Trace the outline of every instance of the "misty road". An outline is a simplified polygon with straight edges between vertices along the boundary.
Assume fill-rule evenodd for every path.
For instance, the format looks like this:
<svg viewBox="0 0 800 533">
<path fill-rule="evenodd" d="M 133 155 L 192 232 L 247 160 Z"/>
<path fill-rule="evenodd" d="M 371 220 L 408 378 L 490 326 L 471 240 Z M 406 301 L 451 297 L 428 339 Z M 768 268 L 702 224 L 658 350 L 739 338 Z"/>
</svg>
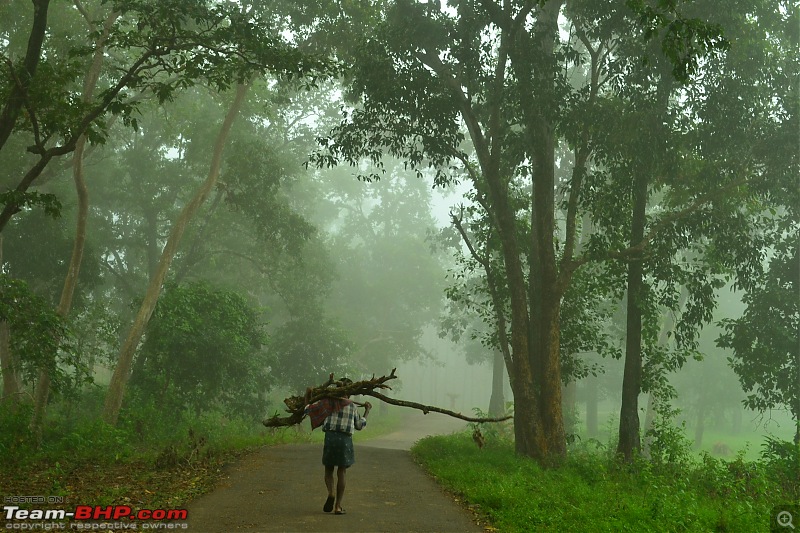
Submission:
<svg viewBox="0 0 800 533">
<path fill-rule="evenodd" d="M 416 411 L 408 414 L 402 429 L 368 441 L 366 432 L 355 437 L 356 463 L 348 472 L 346 493 L 343 505 L 348 514 L 338 516 L 322 512 L 325 494 L 321 461 L 322 444 L 285 445 L 265 448 L 227 467 L 226 474 L 215 491 L 196 500 L 189 507 L 189 526 L 192 531 L 206 533 L 238 531 L 257 532 L 458 532 L 483 531 L 471 519 L 471 514 L 464 509 L 413 461 L 408 450 L 415 441 L 427 435 L 450 433 L 466 427 L 464 422 L 436 413 L 425 415 Z"/>
</svg>

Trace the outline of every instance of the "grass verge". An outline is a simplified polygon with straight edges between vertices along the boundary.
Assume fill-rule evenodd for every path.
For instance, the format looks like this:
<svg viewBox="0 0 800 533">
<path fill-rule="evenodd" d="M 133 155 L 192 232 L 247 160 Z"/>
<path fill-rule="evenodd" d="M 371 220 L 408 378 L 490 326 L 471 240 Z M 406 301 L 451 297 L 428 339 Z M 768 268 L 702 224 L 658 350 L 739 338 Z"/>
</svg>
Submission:
<svg viewBox="0 0 800 533">
<path fill-rule="evenodd" d="M 542 469 L 532 460 L 516 455 L 511 443 L 496 440 L 479 450 L 467 433 L 422 439 L 412 450 L 415 459 L 443 485 L 460 496 L 471 508 L 487 518 L 494 528 L 504 532 L 553 532 L 576 531 L 609 532 L 705 532 L 716 531 L 747 532 L 769 531 L 769 520 L 774 506 L 790 502 L 797 497 L 796 486 L 787 489 L 778 482 L 767 464 L 738 459 L 726 461 L 707 456 L 697 462 L 655 465 L 644 461 L 631 466 L 619 465 L 602 450 L 573 449 L 564 465 L 556 469 Z"/>
</svg>

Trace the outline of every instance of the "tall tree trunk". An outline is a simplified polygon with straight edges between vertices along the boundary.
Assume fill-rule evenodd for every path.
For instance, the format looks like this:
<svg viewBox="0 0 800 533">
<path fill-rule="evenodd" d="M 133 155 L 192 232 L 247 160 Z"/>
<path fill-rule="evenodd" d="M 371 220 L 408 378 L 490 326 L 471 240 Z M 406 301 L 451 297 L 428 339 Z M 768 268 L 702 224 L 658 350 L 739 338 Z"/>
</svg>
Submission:
<svg viewBox="0 0 800 533">
<path fill-rule="evenodd" d="M 634 453 L 641 450 L 640 430 L 638 412 L 638 396 L 641 392 L 642 376 L 642 311 L 641 300 L 644 296 L 643 259 L 634 257 L 628 264 L 627 298 L 626 350 L 620 418 L 618 453 L 628 462 L 632 462 Z M 646 222 L 646 212 L 650 174 L 655 174 L 659 166 L 658 155 L 652 152 L 644 156 L 643 161 L 635 170 L 630 244 L 632 248 L 643 242 Z M 652 111 L 649 135 L 653 151 L 659 146 L 663 146 L 663 115 L 668 111 L 669 99 L 674 81 L 671 72 L 671 63 L 662 56 L 657 66 L 659 77 Z"/>
<path fill-rule="evenodd" d="M 589 437 L 598 437 L 598 387 L 597 378 L 594 376 L 588 376 L 585 382 L 586 408 L 586 417 L 587 433 Z"/>
<path fill-rule="evenodd" d="M 703 397 L 698 405 L 697 418 L 695 428 L 693 448 L 698 449 L 702 446 L 702 444 L 704 433 L 707 408 L 707 403 Z"/>
<path fill-rule="evenodd" d="M 76 233 L 71 257 L 64 283 L 57 311 L 60 316 L 66 318 L 70 311 L 79 276 L 85 245 L 89 203 L 88 194 L 83 171 L 83 160 L 87 139 L 85 135 L 80 137 L 76 143 L 73 158 L 73 179 L 75 184 L 77 196 L 77 210 Z M 87 103 L 92 100 L 95 87 L 99 78 L 104 56 L 104 45 L 113 24 L 118 17 L 118 13 L 111 13 L 107 18 L 104 25 L 103 33 L 99 40 L 98 47 L 84 81 L 82 100 Z M 49 396 L 51 381 L 51 368 L 45 366 L 40 369 L 35 389 L 34 400 L 34 408 L 31 424 L 32 431 L 39 436 L 41 432 L 41 426 Z"/>
<path fill-rule="evenodd" d="M 191 219 L 209 195 L 216 183 L 220 172 L 223 151 L 233 123 L 243 103 L 250 84 L 239 84 L 233 101 L 222 124 L 213 149 L 209 172 L 207 178 L 191 200 L 184 208 L 171 231 L 161 256 L 155 276 L 151 278 L 143 301 L 120 352 L 117 364 L 113 373 L 105 401 L 103 415 L 103 420 L 109 424 L 116 425 L 132 364 L 133 358 L 146 326 L 156 305 L 160 292 L 182 237 Z"/>
<path fill-rule="evenodd" d="M 566 455 L 566 435 L 564 430 L 561 393 L 562 389 L 560 354 L 560 309 L 562 293 L 566 280 L 560 278 L 556 262 L 554 237 L 555 231 L 555 208 L 553 191 L 555 184 L 555 138 L 551 127 L 540 115 L 532 119 L 535 126 L 532 137 L 534 157 L 531 202 L 531 256 L 529 268 L 529 295 L 530 321 L 528 325 L 528 358 L 532 373 L 536 405 L 541 422 L 541 430 L 538 434 L 536 455 L 557 461 Z"/>
<path fill-rule="evenodd" d="M 524 452 L 542 464 L 551 465 L 559 462 L 566 456 L 566 437 L 564 428 L 561 395 L 560 330 L 559 321 L 561 298 L 570 276 L 565 272 L 559 272 L 555 254 L 555 204 L 554 199 L 555 177 L 555 133 L 545 111 L 555 106 L 554 89 L 556 76 L 555 45 L 558 34 L 557 17 L 563 1 L 553 0 L 540 7 L 535 24 L 535 40 L 515 43 L 510 52 L 518 77 L 529 80 L 538 89 L 524 98 L 523 113 L 527 124 L 526 137 L 532 158 L 531 223 L 531 246 L 527 292 L 524 303 L 528 308 L 528 319 L 524 324 L 525 352 L 514 351 L 519 360 L 518 368 L 526 366 L 531 384 L 521 389 L 529 395 L 520 397 L 514 390 L 516 405 L 532 403 L 531 426 L 525 428 L 527 448 Z M 532 57 L 530 47 L 537 51 Z"/>
<path fill-rule="evenodd" d="M 489 405 L 489 417 L 499 417 L 504 415 L 505 411 L 505 401 L 503 388 L 504 386 L 504 379 L 505 361 L 501 350 L 495 350 L 493 358 L 492 390 Z"/>
<path fill-rule="evenodd" d="M 652 386 L 648 392 L 648 399 L 643 432 L 642 449 L 642 453 L 646 458 L 650 458 L 650 447 L 653 441 L 653 437 L 650 433 L 654 425 L 658 409 L 657 403 L 659 400 L 657 397 L 657 392 Z M 665 347 L 669 341 L 670 335 L 673 332 L 675 324 L 674 314 L 668 313 L 663 320 L 659 336 L 659 347 Z M 688 297 L 688 290 L 683 286 L 678 302 L 678 310 L 682 309 Z"/>
<path fill-rule="evenodd" d="M 640 435 L 640 422 L 638 412 L 638 399 L 641 389 L 642 363 L 642 314 L 640 302 L 643 295 L 643 260 L 638 258 L 629 262 L 627 281 L 627 303 L 626 348 L 619 427 L 619 439 L 617 453 L 623 457 L 626 462 L 631 462 L 641 446 Z M 643 241 L 646 218 L 647 192 L 647 175 L 640 171 L 635 177 L 631 234 L 631 247 Z"/>
<path fill-rule="evenodd" d="M 574 435 L 577 431 L 576 425 L 577 419 L 576 388 L 576 384 L 574 380 L 572 380 L 562 387 L 562 410 L 565 414 L 565 433 L 568 435 Z"/>
<path fill-rule="evenodd" d="M 12 406 L 12 410 L 19 402 L 22 388 L 18 376 L 18 363 L 15 359 L 10 347 L 10 328 L 7 321 L 0 321 L 0 372 L 3 378 L 3 389 L 2 402 Z M 0 231 L 0 271 L 2 271 L 3 259 L 3 236 Z"/>
</svg>

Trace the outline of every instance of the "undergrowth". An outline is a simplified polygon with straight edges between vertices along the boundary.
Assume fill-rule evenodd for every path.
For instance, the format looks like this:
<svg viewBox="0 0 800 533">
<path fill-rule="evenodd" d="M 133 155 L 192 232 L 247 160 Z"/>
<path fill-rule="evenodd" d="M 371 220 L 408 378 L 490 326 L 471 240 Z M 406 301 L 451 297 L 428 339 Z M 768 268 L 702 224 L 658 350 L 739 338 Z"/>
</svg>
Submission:
<svg viewBox="0 0 800 533">
<path fill-rule="evenodd" d="M 57 403 L 49 407 L 41 435 L 36 435 L 30 430 L 31 408 L 23 404 L 13 411 L 0 404 L 0 488 L 0 494 L 63 496 L 65 509 L 77 502 L 99 505 L 125 504 L 137 508 L 176 507 L 211 489 L 225 463 L 258 447 L 287 443 L 323 441 L 322 431 L 309 432 L 308 423 L 288 428 L 267 429 L 259 421 L 227 417 L 218 412 L 199 414 L 163 411 L 155 402 L 132 398 L 123 410 L 115 427 L 100 420 L 104 391 L 100 389 L 89 389 L 71 402 Z M 399 419 L 398 413 L 391 411 L 387 414 L 371 413 L 365 439 L 391 431 Z"/>
<path fill-rule="evenodd" d="M 717 459 L 707 454 L 698 460 L 679 450 L 679 442 L 675 442 L 669 453 L 656 460 L 641 460 L 631 465 L 619 463 L 610 448 L 595 440 L 573 444 L 564 464 L 558 468 L 542 469 L 534 460 L 516 455 L 511 440 L 506 438 L 487 438 L 485 446 L 479 450 L 468 433 L 422 439 L 412 450 L 415 457 L 438 481 L 457 494 L 495 528 L 504 532 L 559 532 L 563 531 L 622 532 L 730 531 L 735 532 L 769 531 L 769 522 L 774 506 L 797 501 L 799 479 L 794 473 L 797 449 L 772 451 L 760 461 L 745 461 L 741 455 L 732 460 Z M 503 429 L 495 432 L 502 437 Z M 678 460 L 664 460 L 668 456 Z"/>
</svg>

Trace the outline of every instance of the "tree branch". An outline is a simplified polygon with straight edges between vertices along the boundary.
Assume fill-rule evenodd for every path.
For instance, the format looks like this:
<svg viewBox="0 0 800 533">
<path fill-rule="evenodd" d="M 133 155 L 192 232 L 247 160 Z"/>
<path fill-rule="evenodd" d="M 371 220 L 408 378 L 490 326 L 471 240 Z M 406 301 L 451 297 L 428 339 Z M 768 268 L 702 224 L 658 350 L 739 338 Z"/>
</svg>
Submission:
<svg viewBox="0 0 800 533">
<path fill-rule="evenodd" d="M 327 382 L 318 387 L 307 389 L 305 396 L 290 396 L 284 400 L 289 416 L 280 417 L 277 414 L 261 422 L 265 427 L 288 427 L 301 423 L 305 416 L 305 406 L 326 398 L 338 399 L 354 395 L 365 395 L 375 397 L 389 404 L 421 410 L 425 414 L 432 412 L 436 412 L 471 422 L 479 423 L 504 421 L 513 418 L 509 416 L 498 418 L 482 418 L 468 417 L 456 412 L 434 406 L 408 401 L 391 398 L 374 389 L 392 389 L 385 382 L 396 378 L 396 367 L 389 375 L 346 384 L 334 380 L 334 374 L 331 373 Z"/>
<path fill-rule="evenodd" d="M 366 394 L 375 397 L 389 404 L 421 410 L 425 415 L 429 412 L 437 412 L 443 414 L 469 422 L 478 423 L 501 422 L 513 418 L 513 416 L 487 418 L 469 417 L 456 412 L 434 406 L 431 406 L 409 401 L 394 399 L 377 392 L 372 391 Z"/>
<path fill-rule="evenodd" d="M 9 92 L 7 99 L 0 115 L 0 151 L 4 147 L 13 130 L 27 94 L 31 81 L 35 74 L 40 60 L 42 48 L 47 28 L 47 18 L 50 0 L 33 0 L 33 20 L 23 65 L 23 76 L 21 85 L 14 85 Z"/>
<path fill-rule="evenodd" d="M 463 216 L 463 205 L 461 205 L 461 214 L 457 217 L 452 211 L 450 214 L 452 222 L 460 234 L 464 243 L 466 244 L 472 256 L 488 273 L 489 267 L 487 259 L 480 256 L 465 231 L 462 224 Z"/>
<path fill-rule="evenodd" d="M 671 224 L 689 215 L 715 199 L 748 182 L 748 178 L 746 176 L 699 197 L 692 203 L 683 209 L 669 214 L 654 224 L 640 242 L 635 245 L 619 251 L 610 251 L 599 256 L 589 256 L 585 254 L 564 266 L 573 271 L 580 266 L 591 261 L 600 261 L 608 259 L 631 260 L 635 259 L 642 254 L 650 243 Z"/>
</svg>

